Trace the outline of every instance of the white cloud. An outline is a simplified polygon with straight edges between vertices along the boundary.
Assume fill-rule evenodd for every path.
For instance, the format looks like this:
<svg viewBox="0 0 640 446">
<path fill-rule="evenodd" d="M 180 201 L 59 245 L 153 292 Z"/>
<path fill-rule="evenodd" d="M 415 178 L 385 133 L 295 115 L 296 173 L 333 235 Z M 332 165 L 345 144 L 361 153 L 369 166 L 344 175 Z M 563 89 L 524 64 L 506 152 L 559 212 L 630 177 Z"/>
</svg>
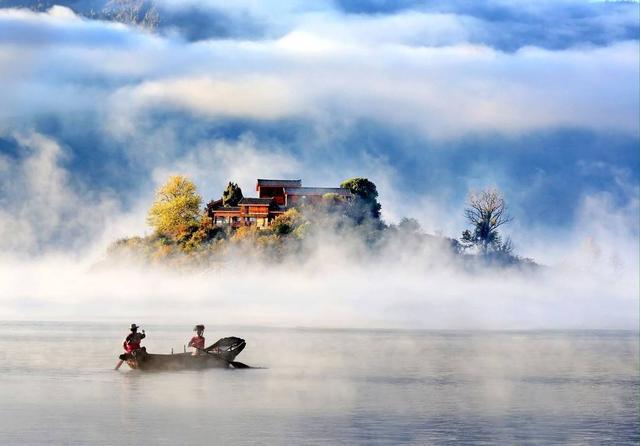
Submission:
<svg viewBox="0 0 640 446">
<path fill-rule="evenodd" d="M 151 36 L 119 25 L 82 20 L 71 23 L 48 14 L 0 12 L 0 20 L 24 32 L 0 37 L 0 57 L 11 66 L 1 73 L 5 115 L 16 109 L 24 113 L 46 110 L 99 108 L 121 120 L 135 120 L 142 114 L 164 109 L 175 109 L 213 118 L 224 116 L 269 119 L 296 117 L 344 116 L 372 118 L 382 122 L 414 128 L 432 137 L 455 137 L 470 132 L 499 132 L 514 133 L 563 126 L 638 132 L 638 42 L 623 42 L 604 47 L 586 47 L 555 51 L 527 47 L 511 54 L 465 42 L 465 18 L 414 12 L 382 17 L 347 17 L 326 13 L 305 15 L 290 32 L 278 39 L 249 42 L 224 40 L 193 43 Z M 50 26 L 53 20 L 57 26 L 48 30 L 55 39 L 25 41 L 28 30 Z M 441 36 L 450 43 L 446 46 L 435 45 Z"/>
<path fill-rule="evenodd" d="M 289 116 L 301 110 L 294 92 L 280 79 L 247 76 L 241 79 L 232 79 L 224 80 L 201 77 L 170 79 L 145 82 L 133 88 L 126 88 L 115 93 L 115 100 L 124 102 L 131 106 L 137 104 L 151 109 L 170 106 L 200 115 L 211 117 L 221 116 L 269 119 L 274 119 Z"/>
<path fill-rule="evenodd" d="M 172 160 L 169 164 L 158 166 L 153 173 L 153 178 L 157 185 L 164 183 L 170 174 L 186 174 L 196 182 L 205 201 L 220 197 L 229 180 L 238 183 L 247 197 L 255 194 L 256 179 L 261 177 L 284 178 L 294 177 L 306 168 L 290 154 L 283 151 L 276 145 L 260 145 L 250 134 L 246 134 L 237 141 L 231 142 L 220 140 L 206 143 L 194 148 L 183 156 Z"/>
</svg>

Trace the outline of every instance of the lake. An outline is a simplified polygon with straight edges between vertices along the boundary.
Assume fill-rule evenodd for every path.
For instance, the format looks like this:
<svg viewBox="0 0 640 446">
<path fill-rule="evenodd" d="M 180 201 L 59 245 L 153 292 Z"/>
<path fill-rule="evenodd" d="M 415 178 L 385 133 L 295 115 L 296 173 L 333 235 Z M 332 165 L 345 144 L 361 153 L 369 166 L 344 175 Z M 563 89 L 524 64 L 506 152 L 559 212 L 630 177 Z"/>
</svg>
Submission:
<svg viewBox="0 0 640 446">
<path fill-rule="evenodd" d="M 0 445 L 80 445 L 293 444 L 637 444 L 639 440 L 639 400 L 638 333 L 626 331 L 528 331 L 524 332 L 452 331 L 330 330 L 241 327 L 207 327 L 207 346 L 220 337 L 234 335 L 246 339 L 247 347 L 237 359 L 262 369 L 143 373 L 129 369 L 126 364 L 118 371 L 113 371 L 129 323 L 0 322 L 0 335 L 4 345 L 0 354 Z M 148 336 L 144 343 L 151 353 L 180 352 L 192 334 L 190 326 L 143 325 Z"/>
</svg>

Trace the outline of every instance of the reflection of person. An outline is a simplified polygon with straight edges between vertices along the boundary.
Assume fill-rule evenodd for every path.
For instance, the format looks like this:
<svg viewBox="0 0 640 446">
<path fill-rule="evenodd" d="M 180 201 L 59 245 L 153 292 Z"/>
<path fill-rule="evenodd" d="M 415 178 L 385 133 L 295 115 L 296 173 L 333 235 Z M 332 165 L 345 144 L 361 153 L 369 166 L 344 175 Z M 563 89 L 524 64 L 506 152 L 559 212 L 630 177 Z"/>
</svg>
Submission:
<svg viewBox="0 0 640 446">
<path fill-rule="evenodd" d="M 146 337 L 144 329 L 141 334 L 136 331 L 139 327 L 135 324 L 131 324 L 130 328 L 131 332 L 125 339 L 123 343 L 123 347 L 126 353 L 130 353 L 142 347 L 140 345 L 142 339 Z"/>
<path fill-rule="evenodd" d="M 196 331 L 196 336 L 192 337 L 192 338 L 189 342 L 188 347 L 194 347 L 193 355 L 197 355 L 201 354 L 205 347 L 205 338 L 203 337 L 203 333 L 205 328 L 204 325 L 199 324 L 194 327 L 194 331 Z"/>
</svg>

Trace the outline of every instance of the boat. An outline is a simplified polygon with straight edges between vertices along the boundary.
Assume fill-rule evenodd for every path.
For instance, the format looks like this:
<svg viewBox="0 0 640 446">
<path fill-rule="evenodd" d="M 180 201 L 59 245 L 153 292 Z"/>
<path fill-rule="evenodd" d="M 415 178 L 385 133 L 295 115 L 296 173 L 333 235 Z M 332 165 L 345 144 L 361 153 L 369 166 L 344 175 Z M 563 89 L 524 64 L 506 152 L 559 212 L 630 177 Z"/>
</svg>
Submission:
<svg viewBox="0 0 640 446">
<path fill-rule="evenodd" d="M 219 340 L 215 343 L 203 350 L 197 356 L 191 353 L 163 354 L 158 354 L 148 353 L 145 347 L 120 355 L 120 359 L 126 361 L 129 367 L 136 370 L 149 371 L 199 370 L 213 368 L 251 368 L 245 364 L 235 361 L 235 357 L 245 348 L 246 344 L 245 340 L 235 337 L 227 337 Z"/>
</svg>

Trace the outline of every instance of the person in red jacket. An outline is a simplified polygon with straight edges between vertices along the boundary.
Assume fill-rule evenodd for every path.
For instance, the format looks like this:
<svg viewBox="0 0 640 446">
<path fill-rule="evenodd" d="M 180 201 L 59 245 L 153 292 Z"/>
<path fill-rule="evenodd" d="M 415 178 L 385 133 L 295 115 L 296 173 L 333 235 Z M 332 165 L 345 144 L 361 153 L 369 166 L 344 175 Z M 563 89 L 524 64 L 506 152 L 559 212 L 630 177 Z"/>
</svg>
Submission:
<svg viewBox="0 0 640 446">
<path fill-rule="evenodd" d="M 131 332 L 125 339 L 123 343 L 123 347 L 126 353 L 130 353 L 136 350 L 141 348 L 140 344 L 142 339 L 146 337 L 144 329 L 141 333 L 136 332 L 140 327 L 135 324 L 131 324 L 130 330 Z"/>
<path fill-rule="evenodd" d="M 205 329 L 204 325 L 199 324 L 194 327 L 194 331 L 196 331 L 196 336 L 192 337 L 192 338 L 189 342 L 188 347 L 194 347 L 193 355 L 197 355 L 202 354 L 205 347 L 205 339 L 203 336 L 204 329 Z"/>
</svg>

